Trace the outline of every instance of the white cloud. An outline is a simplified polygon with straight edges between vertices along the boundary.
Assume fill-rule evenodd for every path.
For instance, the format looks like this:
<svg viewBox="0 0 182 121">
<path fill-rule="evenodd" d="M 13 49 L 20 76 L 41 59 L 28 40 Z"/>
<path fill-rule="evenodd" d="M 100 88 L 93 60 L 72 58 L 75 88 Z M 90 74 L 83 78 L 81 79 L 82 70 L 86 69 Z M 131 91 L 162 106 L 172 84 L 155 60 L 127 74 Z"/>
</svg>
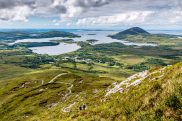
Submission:
<svg viewBox="0 0 182 121">
<path fill-rule="evenodd" d="M 84 12 L 89 9 L 93 7 L 98 7 L 104 5 L 108 3 L 108 1 L 112 1 L 110 0 L 55 0 L 53 4 L 52 3 L 52 7 L 60 6 L 61 5 L 65 7 L 65 12 L 60 13 L 60 18 L 63 19 L 68 19 L 72 18 L 77 17 Z"/>
<path fill-rule="evenodd" d="M 80 15 L 83 12 L 93 7 L 98 7 L 107 4 L 109 0 L 0 0 L 0 14 L 3 14 L 0 19 L 3 20 L 8 20 L 12 19 L 17 20 L 26 20 L 27 16 L 32 14 L 36 15 L 47 16 L 59 16 L 63 19 L 67 19 L 76 17 Z M 22 14 L 20 17 L 20 13 L 22 12 Z M 12 14 L 18 14 L 17 16 Z"/>
<path fill-rule="evenodd" d="M 129 12 L 118 14 L 116 14 L 111 16 L 107 16 L 91 17 L 87 18 L 79 19 L 76 24 L 79 25 L 106 25 L 111 24 L 109 25 L 120 24 L 132 24 L 141 23 L 145 21 L 147 17 L 151 15 L 154 12 L 148 11 L 131 11 L 133 12 Z"/>
<path fill-rule="evenodd" d="M 148 0 L 0 0 L 0 20 L 7 21 L 28 21 L 29 16 L 43 17 L 48 18 L 49 16 L 57 20 L 52 25 L 64 24 L 70 26 L 77 24 L 78 25 L 116 25 L 121 24 L 119 25 L 152 24 L 180 24 L 182 21 L 182 0 L 152 0 L 154 1 Z"/>
<path fill-rule="evenodd" d="M 181 24 L 182 20 L 182 11 L 172 11 L 171 13 L 173 14 L 169 15 L 168 13 L 168 16 L 166 12 L 166 17 L 170 18 L 169 19 L 169 22 L 172 23 L 179 23 L 180 22 Z"/>
<path fill-rule="evenodd" d="M 0 19 L 4 20 L 19 21 L 28 21 L 27 17 L 30 15 L 31 15 L 31 11 L 29 7 L 25 6 L 20 6 L 22 7 L 17 6 L 19 7 L 15 7 L 11 9 L 0 9 Z"/>
</svg>

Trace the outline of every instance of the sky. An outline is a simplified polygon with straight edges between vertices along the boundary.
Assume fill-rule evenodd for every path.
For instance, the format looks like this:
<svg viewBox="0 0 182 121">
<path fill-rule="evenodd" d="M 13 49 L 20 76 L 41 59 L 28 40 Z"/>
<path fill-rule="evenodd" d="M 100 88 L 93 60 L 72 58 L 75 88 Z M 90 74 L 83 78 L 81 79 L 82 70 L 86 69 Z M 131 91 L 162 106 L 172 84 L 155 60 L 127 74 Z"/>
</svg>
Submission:
<svg viewBox="0 0 182 121">
<path fill-rule="evenodd" d="M 150 29 L 182 29 L 182 0 L 0 0 L 0 28 L 47 28 L 78 29 L 82 28 L 89 29 L 87 28 L 102 29 L 121 29 L 135 26 L 144 27 Z"/>
</svg>

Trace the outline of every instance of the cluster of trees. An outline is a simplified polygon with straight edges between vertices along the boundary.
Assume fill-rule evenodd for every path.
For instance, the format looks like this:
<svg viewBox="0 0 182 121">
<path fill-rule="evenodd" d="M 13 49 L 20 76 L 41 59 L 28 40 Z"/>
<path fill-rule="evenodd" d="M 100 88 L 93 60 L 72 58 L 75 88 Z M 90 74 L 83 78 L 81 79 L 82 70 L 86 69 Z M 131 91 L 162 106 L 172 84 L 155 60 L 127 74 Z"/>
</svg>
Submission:
<svg viewBox="0 0 182 121">
<path fill-rule="evenodd" d="M 31 53 L 31 51 L 29 50 L 16 50 L 8 49 L 0 53 L 0 56 L 4 57 L 7 56 L 22 55 L 26 55 Z"/>
<path fill-rule="evenodd" d="M 22 43 L 19 43 L 9 46 L 9 48 L 14 48 L 23 47 L 27 48 L 34 47 L 49 46 L 55 46 L 59 44 L 58 42 L 26 42 Z"/>
<path fill-rule="evenodd" d="M 79 57 L 80 60 L 86 60 L 82 62 L 79 63 L 86 64 L 91 62 L 87 62 L 87 60 L 91 60 L 92 63 L 95 63 L 93 62 L 97 63 L 108 64 L 108 66 L 123 66 L 123 64 L 115 61 L 114 59 L 106 57 L 107 56 L 101 56 L 103 57 L 99 56 L 94 56 L 90 54 L 80 54 Z M 64 62 L 72 62 L 76 60 L 70 58 L 74 58 L 75 57 L 71 57 L 66 61 Z"/>
<path fill-rule="evenodd" d="M 141 64 L 137 64 L 133 65 L 127 67 L 127 69 L 131 69 L 135 71 L 140 72 L 146 70 L 150 69 L 149 68 L 149 67 L 142 63 Z"/>
<path fill-rule="evenodd" d="M 35 55 L 37 56 L 32 56 L 28 57 L 30 56 L 25 57 L 25 58 L 22 63 L 20 63 L 21 66 L 29 68 L 39 68 L 41 64 L 47 64 L 51 62 L 54 62 L 55 60 L 53 57 L 49 56 L 45 56 Z"/>
<path fill-rule="evenodd" d="M 148 59 L 147 59 L 146 63 L 154 65 L 157 65 L 166 66 L 166 65 L 162 59 L 152 58 Z"/>
<path fill-rule="evenodd" d="M 150 58 L 146 60 L 146 61 L 139 64 L 132 65 L 127 67 L 129 69 L 131 69 L 135 71 L 140 72 L 146 70 L 148 70 L 150 67 L 155 66 L 160 66 L 158 65 L 162 66 L 166 66 L 168 64 L 164 63 L 165 62 L 161 59 L 155 58 Z"/>
<path fill-rule="evenodd" d="M 101 63 L 105 64 L 106 62 L 108 65 L 109 66 L 123 66 L 123 64 L 116 61 L 112 58 L 107 57 L 103 55 L 96 55 L 90 54 L 86 52 L 81 52 L 81 54 L 80 52 L 78 56 L 83 59 L 89 59 L 93 61 L 91 62 Z"/>
</svg>

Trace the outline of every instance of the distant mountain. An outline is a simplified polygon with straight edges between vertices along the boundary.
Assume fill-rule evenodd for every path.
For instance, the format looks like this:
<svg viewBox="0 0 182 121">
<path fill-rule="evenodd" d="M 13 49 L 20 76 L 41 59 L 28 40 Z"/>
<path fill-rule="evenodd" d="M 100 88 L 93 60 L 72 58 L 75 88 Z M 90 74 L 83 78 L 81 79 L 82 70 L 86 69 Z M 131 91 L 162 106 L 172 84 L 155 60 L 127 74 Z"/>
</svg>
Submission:
<svg viewBox="0 0 182 121">
<path fill-rule="evenodd" d="M 119 33 L 120 34 L 128 34 L 132 35 L 145 34 L 150 34 L 150 33 L 141 28 L 137 27 L 132 27 L 134 28 L 131 28 Z"/>
<path fill-rule="evenodd" d="M 9 32 L 0 32 L 0 41 L 2 41 L 11 40 L 11 41 L 23 39 L 32 39 L 30 38 L 35 39 L 47 38 L 60 37 L 69 37 L 67 38 L 81 37 L 77 35 L 69 32 L 60 31 L 56 31 L 40 32 L 32 32 L 16 31 L 11 31 Z"/>
<path fill-rule="evenodd" d="M 41 33 L 37 35 L 37 39 L 38 38 L 46 38 L 59 37 L 68 37 L 72 38 L 77 37 L 81 37 L 77 35 L 69 32 L 59 31 L 48 31 L 50 32 Z M 36 39 L 36 36 L 34 36 L 35 37 Z"/>
<path fill-rule="evenodd" d="M 180 45 L 175 43 L 180 42 L 180 40 L 179 40 L 182 36 L 182 35 L 176 35 L 160 33 L 150 33 L 143 29 L 138 27 L 133 27 L 128 29 L 109 36 L 110 37 L 114 39 L 123 40 L 130 42 L 141 43 L 147 43 L 159 45 L 166 45 L 167 40 L 168 42 L 172 42 L 177 45 Z"/>
<path fill-rule="evenodd" d="M 132 27 L 134 28 L 130 28 L 126 30 L 125 30 L 114 35 L 110 35 L 110 37 L 117 39 L 121 39 L 127 36 L 128 35 L 150 35 L 150 33 L 143 29 L 138 27 Z"/>
</svg>

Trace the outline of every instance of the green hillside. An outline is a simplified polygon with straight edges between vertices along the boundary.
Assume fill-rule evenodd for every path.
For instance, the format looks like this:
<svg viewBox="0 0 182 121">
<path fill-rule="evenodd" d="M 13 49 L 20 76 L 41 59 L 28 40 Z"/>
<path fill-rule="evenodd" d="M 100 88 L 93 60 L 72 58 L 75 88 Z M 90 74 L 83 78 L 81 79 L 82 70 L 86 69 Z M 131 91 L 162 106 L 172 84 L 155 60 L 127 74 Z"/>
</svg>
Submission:
<svg viewBox="0 0 182 121">
<path fill-rule="evenodd" d="M 98 120 L 108 121 L 115 120 L 121 121 L 122 120 L 133 120 L 150 121 L 167 120 L 171 121 L 176 120 L 181 120 L 182 110 L 182 62 L 175 65 L 157 68 L 135 74 L 127 79 L 124 79 L 118 82 L 108 77 L 100 77 L 96 75 L 86 74 L 71 71 L 68 69 L 57 68 L 43 69 L 45 70 L 40 69 L 36 71 L 25 73 L 22 77 L 21 75 L 7 80 L 2 80 L 0 83 L 0 119 L 3 121 L 60 121 L 67 121 Z"/>
<path fill-rule="evenodd" d="M 126 30 L 120 32 L 113 35 L 110 35 L 110 37 L 117 39 L 122 39 L 128 36 L 129 35 L 136 35 L 134 36 L 139 35 L 150 35 L 150 33 L 143 29 L 139 27 L 134 27 L 130 28 Z"/>
</svg>

